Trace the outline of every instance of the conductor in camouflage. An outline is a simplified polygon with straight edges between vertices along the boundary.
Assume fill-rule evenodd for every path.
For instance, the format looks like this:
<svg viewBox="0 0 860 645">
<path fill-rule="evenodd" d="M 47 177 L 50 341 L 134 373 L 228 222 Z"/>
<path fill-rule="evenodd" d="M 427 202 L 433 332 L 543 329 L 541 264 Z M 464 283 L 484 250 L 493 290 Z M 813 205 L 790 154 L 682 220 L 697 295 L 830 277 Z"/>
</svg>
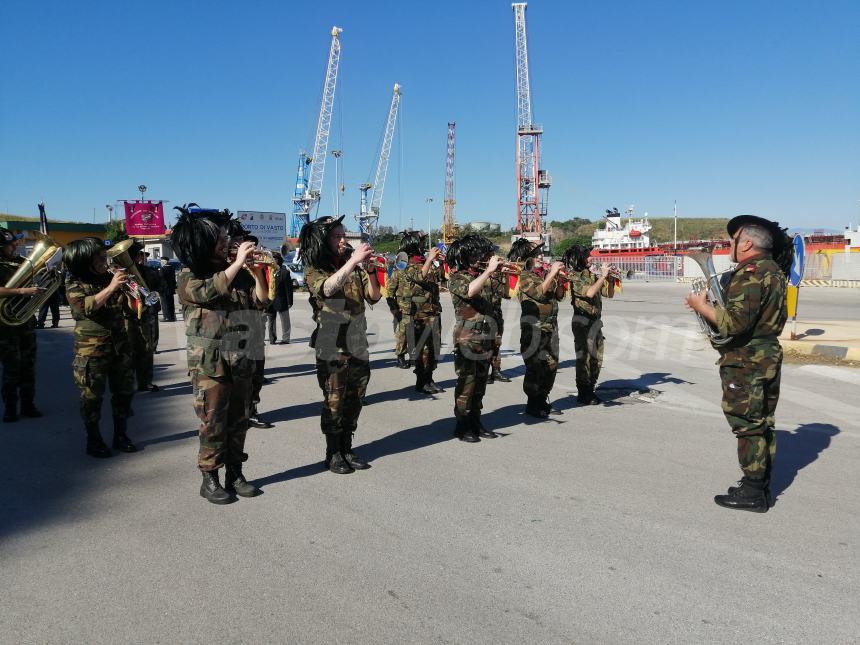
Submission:
<svg viewBox="0 0 860 645">
<path fill-rule="evenodd" d="M 770 484 L 776 452 L 775 411 L 778 402 L 783 352 L 778 339 L 786 320 L 786 279 L 792 260 L 792 244 L 778 224 L 752 215 L 744 215 L 731 219 L 727 227 L 731 240 L 732 261 L 737 262 L 724 289 L 724 306 L 709 304 L 704 293 L 687 295 L 686 305 L 705 319 L 718 333 L 723 342 L 715 345 L 720 355 L 718 362 L 723 393 L 722 410 L 737 440 L 737 455 L 743 476 L 738 486 L 730 487 L 728 493 L 713 498 L 718 505 L 732 509 L 766 512 L 770 504 Z"/>
</svg>

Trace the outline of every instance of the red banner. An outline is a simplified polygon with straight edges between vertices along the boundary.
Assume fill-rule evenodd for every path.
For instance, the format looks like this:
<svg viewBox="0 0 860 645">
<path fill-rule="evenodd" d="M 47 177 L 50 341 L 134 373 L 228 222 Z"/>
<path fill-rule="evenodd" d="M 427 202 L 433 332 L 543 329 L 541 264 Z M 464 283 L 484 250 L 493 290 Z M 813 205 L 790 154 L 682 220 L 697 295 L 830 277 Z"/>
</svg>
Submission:
<svg viewBox="0 0 860 645">
<path fill-rule="evenodd" d="M 129 237 L 153 235 L 161 235 L 165 234 L 164 211 L 163 202 L 141 201 L 124 202 L 125 212 L 125 223 L 126 233 Z"/>
</svg>

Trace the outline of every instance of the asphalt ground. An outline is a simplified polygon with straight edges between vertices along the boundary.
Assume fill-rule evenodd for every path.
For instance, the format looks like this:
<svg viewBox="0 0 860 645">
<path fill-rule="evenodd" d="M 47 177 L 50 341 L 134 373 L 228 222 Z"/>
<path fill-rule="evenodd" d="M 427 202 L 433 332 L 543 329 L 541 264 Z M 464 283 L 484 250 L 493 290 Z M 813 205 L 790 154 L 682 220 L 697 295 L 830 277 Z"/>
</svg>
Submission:
<svg viewBox="0 0 860 645">
<path fill-rule="evenodd" d="M 711 498 L 739 478 L 733 438 L 720 410 L 716 355 L 695 331 L 695 319 L 682 308 L 685 285 L 629 283 L 621 296 L 605 304 L 606 357 L 599 390 L 608 401 L 605 406 L 576 407 L 569 302 L 562 306 L 561 366 L 552 398 L 565 415 L 541 422 L 523 416 L 522 361 L 517 353 L 519 304 L 507 306 L 503 368 L 514 382 L 489 385 L 483 420 L 503 436 L 471 445 L 452 439 L 454 372 L 450 354 L 451 300 L 443 295 L 445 344 L 436 380 L 448 391 L 431 399 L 413 393 L 413 374 L 393 366 L 390 317 L 384 304 L 368 312 L 373 372 L 355 444 L 373 468 L 342 477 L 325 471 L 313 355 L 307 346 L 312 323 L 305 295 L 292 308 L 293 345 L 269 347 L 262 411 L 277 427 L 248 433 L 246 474 L 262 487 L 264 495 L 220 508 L 198 497 L 196 425 L 186 373 L 182 322 L 162 325 L 161 351 L 156 357 L 156 380 L 164 389 L 135 397 L 130 433 L 143 452 L 99 461 L 86 456 L 71 371 L 71 325 L 65 309 L 61 329 L 39 331 L 38 398 L 45 418 L 0 425 L 4 449 L 0 454 L 0 641 L 7 643 L 310 643 L 325 642 L 434 643 L 640 643 L 739 642 L 848 643 L 860 640 L 857 590 L 860 586 L 860 427 L 857 400 L 860 371 L 825 365 L 785 365 L 777 421 L 779 448 L 774 478 L 775 506 L 765 515 L 717 508 Z M 813 296 L 828 319 L 855 314 L 852 290 L 829 289 Z"/>
</svg>

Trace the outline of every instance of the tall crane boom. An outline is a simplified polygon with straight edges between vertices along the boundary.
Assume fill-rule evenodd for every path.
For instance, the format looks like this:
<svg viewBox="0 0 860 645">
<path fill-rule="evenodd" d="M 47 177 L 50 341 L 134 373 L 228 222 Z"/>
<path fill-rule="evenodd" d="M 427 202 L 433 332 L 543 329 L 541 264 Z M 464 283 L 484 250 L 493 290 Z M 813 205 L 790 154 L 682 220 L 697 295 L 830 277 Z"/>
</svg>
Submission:
<svg viewBox="0 0 860 645">
<path fill-rule="evenodd" d="M 448 245 L 456 239 L 457 235 L 457 228 L 454 215 L 455 197 L 455 122 L 448 122 L 447 149 L 445 172 L 445 188 L 443 205 L 442 240 L 444 244 Z"/>
<path fill-rule="evenodd" d="M 332 36 L 322 95 L 322 99 L 318 118 L 312 157 L 308 157 L 306 153 L 301 153 L 295 195 L 293 199 L 293 218 L 291 228 L 291 236 L 295 237 L 303 225 L 309 221 L 311 210 L 319 202 L 322 190 L 327 152 L 341 49 L 339 37 L 342 32 L 341 28 L 334 26 L 331 31 Z"/>
<path fill-rule="evenodd" d="M 516 163 L 517 185 L 517 231 L 522 235 L 539 238 L 542 233 L 542 220 L 546 217 L 547 193 L 551 183 L 548 173 L 540 168 L 540 141 L 543 130 L 542 126 L 534 123 L 533 121 L 525 13 L 527 3 L 512 3 L 515 21 L 517 120 L 517 154 Z"/>
<path fill-rule="evenodd" d="M 384 131 L 379 157 L 377 162 L 374 180 L 372 184 L 365 183 L 360 186 L 361 194 L 360 212 L 357 217 L 360 233 L 371 238 L 379 218 L 393 139 L 395 133 L 401 93 L 400 85 L 395 83 Z M 368 190 L 372 190 L 368 204 L 367 194 Z"/>
</svg>

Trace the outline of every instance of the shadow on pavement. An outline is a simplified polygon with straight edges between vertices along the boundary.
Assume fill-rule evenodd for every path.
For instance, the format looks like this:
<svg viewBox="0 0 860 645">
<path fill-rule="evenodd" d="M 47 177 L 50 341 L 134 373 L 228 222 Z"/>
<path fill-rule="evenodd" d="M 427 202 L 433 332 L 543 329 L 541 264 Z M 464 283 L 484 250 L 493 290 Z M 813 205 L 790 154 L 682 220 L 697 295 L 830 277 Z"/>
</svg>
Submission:
<svg viewBox="0 0 860 645">
<path fill-rule="evenodd" d="M 777 450 L 771 483 L 771 492 L 774 500 L 790 487 L 800 471 L 818 459 L 821 453 L 829 447 L 833 437 L 840 433 L 840 428 L 831 424 L 813 423 L 811 424 L 801 424 L 794 432 L 777 430 Z"/>
</svg>

